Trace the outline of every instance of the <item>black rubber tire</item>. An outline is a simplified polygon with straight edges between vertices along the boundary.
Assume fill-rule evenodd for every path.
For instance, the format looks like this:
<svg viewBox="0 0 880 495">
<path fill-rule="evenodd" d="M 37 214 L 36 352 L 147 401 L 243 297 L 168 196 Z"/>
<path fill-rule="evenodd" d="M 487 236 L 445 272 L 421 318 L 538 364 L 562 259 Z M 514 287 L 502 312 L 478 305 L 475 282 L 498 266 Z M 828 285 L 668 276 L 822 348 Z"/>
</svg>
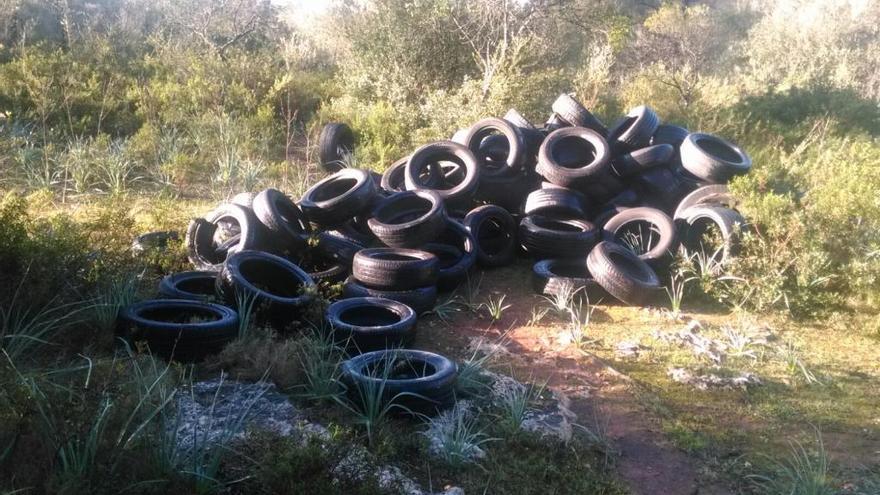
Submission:
<svg viewBox="0 0 880 495">
<path fill-rule="evenodd" d="M 357 252 L 367 247 L 348 238 L 337 235 L 331 232 L 322 232 L 313 238 L 314 246 L 316 252 L 328 259 L 334 260 L 342 264 L 347 267 L 350 267 Z"/>
<path fill-rule="evenodd" d="M 159 287 L 159 293 L 162 298 L 201 301 L 209 301 L 216 298 L 216 288 L 217 272 L 211 271 L 186 271 L 165 276 L 160 282 Z"/>
<path fill-rule="evenodd" d="M 319 158 L 322 169 L 328 172 L 336 172 L 345 168 L 345 154 L 351 154 L 354 150 L 354 134 L 348 125 L 341 123 L 328 123 L 323 127 L 319 137 L 318 144 Z"/>
<path fill-rule="evenodd" d="M 469 130 L 465 138 L 465 144 L 475 155 L 481 164 L 480 176 L 487 176 L 518 172 L 524 164 L 526 155 L 526 144 L 523 134 L 518 127 L 503 119 L 493 118 L 486 118 L 475 123 Z M 493 131 L 499 133 L 504 138 L 506 146 L 506 156 L 501 167 L 495 168 L 490 167 L 487 155 L 481 145 L 484 139 L 493 135 Z"/>
<path fill-rule="evenodd" d="M 632 207 L 640 205 L 640 197 L 638 192 L 632 188 L 627 188 L 622 191 L 601 205 L 598 209 L 597 216 L 612 208 L 621 207 Z"/>
<path fill-rule="evenodd" d="M 610 218 L 603 226 L 603 240 L 624 244 L 619 235 L 626 230 L 628 226 L 634 223 L 647 223 L 651 225 L 651 230 L 660 237 L 652 248 L 637 256 L 656 270 L 666 269 L 672 261 L 678 248 L 679 241 L 673 220 L 664 212 L 654 208 L 646 207 L 636 207 L 627 209 Z"/>
<path fill-rule="evenodd" d="M 604 224 L 613 217 L 626 210 L 637 206 L 612 205 L 608 204 L 590 221 L 600 229 L 604 229 Z"/>
<path fill-rule="evenodd" d="M 544 125 L 543 131 L 548 135 L 553 132 L 559 129 L 566 127 L 570 127 L 570 125 L 559 117 L 556 113 L 552 113 L 548 118 Z"/>
<path fill-rule="evenodd" d="M 580 102 L 570 95 L 563 93 L 556 99 L 552 105 L 553 112 L 562 120 L 568 124 L 575 127 L 585 127 L 595 131 L 604 137 L 608 135 L 608 129 L 602 122 L 585 108 Z"/>
<path fill-rule="evenodd" d="M 479 160 L 469 148 L 461 144 L 451 141 L 439 141 L 424 145 L 416 150 L 411 156 L 405 168 L 405 181 L 406 189 L 411 191 L 428 190 L 433 190 L 446 202 L 452 204 L 461 204 L 471 200 L 475 193 L 479 183 L 480 173 Z M 464 176 L 462 180 L 450 187 L 441 189 L 445 181 L 438 177 L 441 172 L 440 167 L 435 165 L 441 161 L 452 162 L 464 168 Z M 426 182 L 420 175 L 428 169 L 433 180 Z"/>
<path fill-rule="evenodd" d="M 503 119 L 507 121 L 513 125 L 518 127 L 522 129 L 526 129 L 537 130 L 535 126 L 519 112 L 515 109 L 511 108 L 507 111 L 503 117 Z"/>
<path fill-rule="evenodd" d="M 498 176 L 485 176 L 481 178 L 476 197 L 480 201 L 497 205 L 513 213 L 521 210 L 523 199 L 531 192 L 539 188 L 537 180 L 521 173 Z"/>
<path fill-rule="evenodd" d="M 253 204 L 255 197 L 256 199 L 257 194 L 252 192 L 242 192 L 234 195 L 229 201 L 230 203 L 239 205 L 248 208 L 253 208 Z"/>
<path fill-rule="evenodd" d="M 571 219 L 567 220 L 550 218 L 537 215 L 531 215 L 523 218 L 519 227 L 519 242 L 528 254 L 538 259 L 555 258 L 583 258 L 600 239 L 600 231 L 591 223 L 584 220 Z"/>
<path fill-rule="evenodd" d="M 326 310 L 325 315 L 333 333 L 335 341 L 344 345 L 351 352 L 361 353 L 390 348 L 400 348 L 413 340 L 416 328 L 417 316 L 414 310 L 406 305 L 389 299 L 365 297 L 344 299 L 331 304 Z"/>
<path fill-rule="evenodd" d="M 308 219 L 299 206 L 283 193 L 275 189 L 266 189 L 257 194 L 252 202 L 254 214 L 273 238 L 280 251 L 288 249 L 298 251 L 306 248 L 306 239 L 311 230 Z"/>
<path fill-rule="evenodd" d="M 424 244 L 420 249 L 433 254 L 438 258 L 438 270 L 437 288 L 442 292 L 452 291 L 467 279 L 469 271 L 474 267 L 477 259 L 477 249 L 475 240 L 465 226 L 460 223 L 451 220 L 447 223 L 447 227 L 436 242 Z"/>
<path fill-rule="evenodd" d="M 331 260 L 327 260 L 324 265 L 313 262 L 309 265 L 305 264 L 300 266 L 318 286 L 329 285 L 335 285 L 344 282 L 349 275 L 349 269 L 343 262 Z"/>
<path fill-rule="evenodd" d="M 583 194 L 572 189 L 554 185 L 553 187 L 543 187 L 530 193 L 527 197 L 522 210 L 525 215 L 530 215 L 534 214 L 557 218 L 587 218 L 589 214 L 589 201 Z"/>
<path fill-rule="evenodd" d="M 405 169 L 410 157 L 407 156 L 398 160 L 391 165 L 383 172 L 380 185 L 383 190 L 389 193 L 402 192 L 406 190 L 405 181 Z"/>
<path fill-rule="evenodd" d="M 650 144 L 653 145 L 668 144 L 672 146 L 677 150 L 690 132 L 688 129 L 677 125 L 669 124 L 660 124 L 655 131 Z"/>
<path fill-rule="evenodd" d="M 316 284 L 307 273 L 291 261 L 265 252 L 255 251 L 242 251 L 229 256 L 218 276 L 218 285 L 227 301 L 233 304 L 236 300 L 236 293 L 253 299 L 255 305 L 277 329 L 283 329 L 293 320 L 300 316 L 306 306 L 312 302 Z"/>
<path fill-rule="evenodd" d="M 221 205 L 210 213 L 206 218 L 193 220 L 188 227 L 185 241 L 187 248 L 188 258 L 197 270 L 218 271 L 226 257 L 239 251 L 262 248 L 265 244 L 265 234 L 262 225 L 251 210 L 241 206 L 226 203 Z M 236 225 L 239 232 L 237 242 L 222 253 L 218 253 L 214 238 L 219 222 L 229 222 Z"/>
<path fill-rule="evenodd" d="M 121 332 L 123 336 L 135 341 L 147 341 L 151 352 L 165 359 L 188 363 L 200 361 L 209 355 L 220 352 L 225 345 L 237 338 L 239 330 L 239 317 L 236 311 L 226 306 L 199 301 L 163 299 L 142 301 L 123 308 L 119 318 Z M 207 321 L 193 321 L 197 319 L 210 319 Z"/>
<path fill-rule="evenodd" d="M 620 156 L 612 162 L 612 168 L 615 174 L 621 178 L 627 178 L 643 172 L 653 167 L 667 165 L 672 159 L 675 153 L 675 149 L 672 145 L 666 144 L 661 144 L 642 148 Z"/>
<path fill-rule="evenodd" d="M 135 255 L 151 251 L 162 251 L 166 250 L 170 242 L 175 242 L 179 240 L 179 234 L 174 231 L 159 231 L 155 232 L 151 232 L 139 235 L 133 240 L 131 250 Z"/>
<path fill-rule="evenodd" d="M 435 191 L 421 190 L 396 193 L 380 201 L 373 209 L 372 217 L 368 221 L 368 226 L 375 236 L 386 245 L 391 247 L 414 248 L 433 240 L 442 232 L 445 227 L 447 219 L 446 210 L 442 198 Z"/>
<path fill-rule="evenodd" d="M 590 179 L 606 174 L 609 170 L 610 158 L 610 150 L 608 144 L 602 136 L 595 131 L 581 127 L 567 127 L 555 131 L 548 135 L 541 146 L 539 151 L 536 172 L 555 184 L 566 187 L 576 186 L 585 182 Z"/>
<path fill-rule="evenodd" d="M 362 354 L 342 363 L 343 383 L 347 386 L 349 399 L 358 402 L 365 396 L 381 390 L 384 400 L 400 406 L 402 411 L 429 415 L 453 405 L 455 401 L 455 387 L 458 371 L 457 365 L 449 359 L 440 355 L 420 350 L 402 349 L 398 350 L 381 350 Z M 379 376 L 375 370 L 384 363 L 411 372 L 422 370 L 413 377 L 399 378 L 390 372 Z M 397 364 L 405 360 L 409 364 Z"/>
<path fill-rule="evenodd" d="M 721 206 L 735 210 L 738 202 L 734 196 L 730 193 L 729 188 L 725 185 L 707 185 L 698 188 L 687 195 L 680 201 L 674 213 L 673 218 L 675 220 L 683 218 L 682 213 L 687 209 L 693 206 L 702 205 L 712 205 Z"/>
<path fill-rule="evenodd" d="M 606 300 L 610 297 L 604 289 L 594 280 L 587 267 L 586 257 L 571 259 L 547 259 L 538 261 L 533 265 L 532 274 L 532 282 L 534 291 L 539 295 L 552 296 L 565 292 L 568 285 L 577 295 L 584 295 L 589 303 L 594 304 Z"/>
<path fill-rule="evenodd" d="M 472 210 L 465 216 L 463 224 L 471 234 L 476 244 L 476 251 L 477 263 L 483 267 L 498 267 L 508 265 L 514 261 L 517 248 L 517 223 L 506 209 L 495 205 L 483 205 Z"/>
<path fill-rule="evenodd" d="M 300 207 L 310 221 L 323 227 L 333 227 L 346 222 L 369 208 L 377 196 L 377 188 L 369 172 L 364 170 L 349 168 L 335 173 L 315 184 L 305 192 L 299 203 Z"/>
<path fill-rule="evenodd" d="M 658 277 L 650 266 L 635 255 L 627 248 L 612 242 L 603 241 L 596 245 L 587 258 L 587 266 L 594 279 L 611 295 L 625 304 L 634 305 L 642 305 L 654 299 L 660 284 Z"/>
<path fill-rule="evenodd" d="M 691 253 L 697 252 L 701 245 L 700 238 L 703 233 L 699 226 L 704 222 L 710 222 L 718 228 L 722 237 L 723 245 L 719 253 L 714 257 L 720 264 L 724 264 L 739 253 L 741 233 L 748 227 L 745 220 L 737 211 L 719 206 L 709 205 L 695 205 L 681 212 L 681 217 L 677 221 L 681 231 L 682 247 Z"/>
<path fill-rule="evenodd" d="M 437 286 L 433 285 L 402 291 L 395 291 L 369 288 L 359 283 L 350 276 L 344 283 L 342 297 L 346 299 L 356 297 L 374 297 L 390 299 L 405 304 L 410 307 L 419 315 L 431 311 L 435 307 L 438 296 Z"/>
<path fill-rule="evenodd" d="M 680 147 L 681 163 L 686 170 L 695 176 L 710 183 L 722 184 L 727 182 L 733 177 L 746 174 L 750 171 L 752 163 L 751 158 L 739 147 L 719 137 L 702 133 L 690 133 Z"/>
<path fill-rule="evenodd" d="M 358 282 L 371 288 L 391 290 L 406 290 L 436 284 L 438 279 L 439 263 L 434 255 L 425 251 L 412 249 L 390 248 L 372 248 L 359 251 L 354 258 L 352 268 L 352 275 Z"/>
<path fill-rule="evenodd" d="M 644 202 L 653 204 L 668 212 L 672 212 L 679 201 L 687 192 L 684 188 L 684 185 L 672 171 L 666 167 L 654 167 L 634 177 L 631 181 L 639 191 L 641 197 Z M 652 198 L 652 202 L 647 200 Z"/>
<path fill-rule="evenodd" d="M 633 109 L 610 130 L 608 136 L 608 141 L 613 147 L 618 148 L 623 151 L 629 151 L 645 147 L 649 145 L 653 136 L 660 124 L 660 120 L 655 111 L 649 107 L 642 105 Z"/>
</svg>

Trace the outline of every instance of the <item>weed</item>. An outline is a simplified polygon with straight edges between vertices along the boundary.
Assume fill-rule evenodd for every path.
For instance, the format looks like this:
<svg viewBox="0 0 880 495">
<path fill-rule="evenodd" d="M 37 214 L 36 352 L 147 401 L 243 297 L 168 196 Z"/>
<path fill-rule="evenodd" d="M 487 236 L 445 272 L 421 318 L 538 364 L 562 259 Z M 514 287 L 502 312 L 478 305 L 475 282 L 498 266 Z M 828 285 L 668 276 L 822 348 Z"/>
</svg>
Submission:
<svg viewBox="0 0 880 495">
<path fill-rule="evenodd" d="M 737 331 L 733 328 L 729 326 L 722 326 L 721 331 L 725 338 L 726 351 L 728 355 L 735 357 L 744 357 L 753 360 L 758 360 L 757 346 L 750 337 Z"/>
<path fill-rule="evenodd" d="M 246 339 L 249 337 L 251 328 L 253 323 L 257 300 L 257 293 L 250 291 L 236 291 L 235 294 L 236 307 L 239 314 L 239 324 L 238 339 Z"/>
<path fill-rule="evenodd" d="M 754 482 L 761 492 L 771 495 L 795 494 L 800 495 L 833 495 L 838 492 L 833 486 L 829 473 L 828 458 L 821 435 L 817 429 L 816 434 L 816 452 L 812 453 L 799 441 L 790 442 L 790 454 L 788 460 L 775 462 L 777 471 L 772 475 L 751 475 L 750 479 Z"/>
<path fill-rule="evenodd" d="M 109 284 L 101 294 L 96 298 L 92 308 L 94 324 L 103 332 L 113 332 L 119 313 L 121 309 L 131 304 L 135 299 L 137 288 L 137 277 L 126 277 L 115 281 Z"/>
<path fill-rule="evenodd" d="M 489 297 L 486 302 L 482 303 L 481 307 L 486 310 L 493 322 L 497 322 L 502 318 L 503 314 L 511 305 L 509 304 L 505 305 L 504 301 L 507 295 L 503 294 L 496 298 Z"/>
<path fill-rule="evenodd" d="M 402 392 L 390 397 L 387 388 L 387 383 L 395 366 L 399 364 L 399 358 L 396 352 L 388 352 L 380 361 L 366 371 L 366 379 L 352 385 L 348 392 L 352 399 L 338 395 L 333 397 L 335 401 L 355 416 L 355 422 L 361 425 L 365 428 L 369 445 L 374 446 L 379 431 L 383 428 L 393 412 L 399 410 L 412 414 L 411 410 L 396 402 L 408 396 L 419 397 L 415 393 Z"/>
<path fill-rule="evenodd" d="M 459 300 L 468 310 L 474 312 L 478 310 L 481 305 L 478 301 L 479 296 L 483 279 L 483 275 L 482 271 L 477 278 L 471 278 L 471 274 L 469 271 L 464 285 L 462 285 L 463 291 Z"/>
<path fill-rule="evenodd" d="M 490 377 L 485 373 L 487 363 L 494 359 L 498 351 L 503 348 L 504 344 L 508 339 L 508 333 L 506 333 L 494 344 L 489 352 L 484 352 L 480 349 L 475 349 L 469 357 L 460 363 L 459 370 L 456 382 L 456 392 L 465 396 L 478 396 L 484 393 L 490 385 L 491 381 Z"/>
<path fill-rule="evenodd" d="M 445 324 L 449 322 L 455 314 L 461 311 L 462 303 L 460 297 L 454 294 L 438 302 L 429 313 L 434 315 Z"/>
<path fill-rule="evenodd" d="M 51 337 L 60 330 L 80 320 L 85 305 L 80 303 L 58 304 L 54 298 L 42 305 L 32 307 L 24 299 L 21 289 L 27 276 L 24 276 L 7 306 L 0 307 L 0 345 L 13 361 L 17 362 L 22 359 L 30 357 L 38 345 L 48 344 Z"/>
<path fill-rule="evenodd" d="M 670 275 L 670 283 L 665 289 L 670 302 L 670 309 L 674 317 L 678 317 L 681 311 L 681 307 L 683 300 L 687 284 L 695 279 L 695 277 L 687 275 L 685 269 L 677 269 Z"/>
<path fill-rule="evenodd" d="M 570 316 L 570 309 L 572 308 L 574 300 L 580 290 L 575 288 L 571 282 L 566 280 L 560 284 L 556 292 L 549 296 L 541 296 L 551 304 L 551 308 L 559 318 L 565 318 Z"/>
<path fill-rule="evenodd" d="M 546 316 L 549 312 L 551 308 L 542 308 L 534 306 L 531 311 L 527 326 L 534 326 L 539 324 Z"/>
<path fill-rule="evenodd" d="M 435 417 L 426 419 L 427 430 L 422 433 L 431 441 L 431 450 L 453 468 L 474 462 L 486 455 L 481 446 L 498 439 L 490 438 L 480 429 L 476 420 L 467 408 L 458 403 L 454 407 L 442 413 Z"/>
<path fill-rule="evenodd" d="M 305 389 L 302 395 L 312 400 L 320 401 L 337 399 L 341 393 L 340 386 L 342 355 L 343 349 L 336 344 L 331 333 L 315 329 L 299 341 L 298 359 L 301 366 L 305 382 L 301 387 Z"/>
<path fill-rule="evenodd" d="M 806 366 L 802 360 L 798 349 L 793 342 L 787 342 L 786 345 L 778 347 L 778 352 L 786 364 L 789 375 L 796 377 L 800 376 L 808 385 L 817 384 L 823 384 Z"/>
<path fill-rule="evenodd" d="M 563 340 L 574 344 L 579 348 L 585 345 L 588 341 L 587 332 L 589 326 L 596 307 L 587 301 L 579 300 L 576 306 L 572 303 L 569 310 L 570 323 L 567 328 L 568 334 L 563 336 Z"/>
<path fill-rule="evenodd" d="M 225 457 L 231 452 L 230 446 L 232 442 L 243 429 L 254 405 L 262 396 L 267 388 L 262 387 L 262 391 L 250 397 L 235 417 L 230 420 L 224 418 L 220 435 L 211 435 L 218 419 L 215 414 L 219 396 L 226 375 L 221 373 L 220 382 L 217 388 L 208 412 L 209 419 L 206 424 L 199 422 L 194 423 L 191 440 L 188 451 L 178 459 L 180 467 L 179 473 L 187 477 L 192 481 L 194 490 L 197 494 L 210 493 L 243 480 L 236 480 L 228 482 L 220 480 L 220 468 Z M 256 384 L 261 385 L 265 384 L 262 380 Z M 179 426 L 179 417 L 174 422 Z"/>
<path fill-rule="evenodd" d="M 542 395 L 546 385 L 537 385 L 533 384 L 525 385 L 517 384 L 507 387 L 500 395 L 499 407 L 500 409 L 500 426 L 510 435 L 514 435 L 521 430 L 524 422 L 527 418 L 529 412 L 533 411 L 533 405 L 538 398 Z"/>
</svg>

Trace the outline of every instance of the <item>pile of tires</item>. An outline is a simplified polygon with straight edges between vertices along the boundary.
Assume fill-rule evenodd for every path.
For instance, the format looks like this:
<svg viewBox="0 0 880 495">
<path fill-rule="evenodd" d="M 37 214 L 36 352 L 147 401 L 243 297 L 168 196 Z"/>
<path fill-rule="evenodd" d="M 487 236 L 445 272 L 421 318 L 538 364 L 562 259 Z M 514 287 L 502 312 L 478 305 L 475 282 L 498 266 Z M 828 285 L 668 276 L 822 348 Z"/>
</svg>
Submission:
<svg viewBox="0 0 880 495">
<path fill-rule="evenodd" d="M 275 189 L 239 194 L 188 226 L 185 242 L 188 256 L 196 271 L 171 275 L 161 283 L 160 292 L 167 304 L 240 306 L 243 299 L 252 302 L 260 319 L 282 331 L 303 316 L 318 286 L 341 284 L 341 298 L 326 308 L 325 317 L 336 337 L 355 357 L 345 365 L 347 379 L 364 385 L 375 360 L 404 356 L 412 369 L 421 369 L 419 377 L 400 378 L 403 392 L 425 381 L 434 384 L 417 392 L 431 397 L 431 404 L 442 404 L 455 376 L 445 358 L 409 351 L 418 317 L 435 307 L 439 293 L 455 290 L 475 267 L 489 269 L 509 265 L 522 256 L 533 260 L 534 291 L 547 296 L 574 289 L 591 299 L 634 305 L 651 304 L 661 289 L 661 282 L 679 249 L 700 250 L 707 230 L 715 230 L 723 245 L 711 254 L 719 264 L 736 255 L 739 236 L 745 224 L 725 184 L 732 178 L 749 172 L 752 160 L 739 148 L 719 137 L 664 123 L 647 105 L 634 108 L 610 129 L 570 95 L 562 94 L 553 104 L 551 117 L 538 127 L 512 109 L 502 118 L 485 118 L 447 140 L 425 144 L 391 165 L 381 174 L 340 166 L 354 150 L 354 134 L 344 123 L 327 124 L 321 137 L 321 165 L 330 173 L 296 200 Z M 187 350 L 202 350 L 189 339 L 201 339 L 198 328 L 183 328 L 187 322 L 173 321 L 172 330 L 155 330 L 149 338 L 161 349 L 175 349 L 168 342 L 172 337 Z M 132 312 L 127 324 L 140 330 L 150 326 Z M 203 352 L 213 352 L 218 344 L 213 339 Z"/>
</svg>

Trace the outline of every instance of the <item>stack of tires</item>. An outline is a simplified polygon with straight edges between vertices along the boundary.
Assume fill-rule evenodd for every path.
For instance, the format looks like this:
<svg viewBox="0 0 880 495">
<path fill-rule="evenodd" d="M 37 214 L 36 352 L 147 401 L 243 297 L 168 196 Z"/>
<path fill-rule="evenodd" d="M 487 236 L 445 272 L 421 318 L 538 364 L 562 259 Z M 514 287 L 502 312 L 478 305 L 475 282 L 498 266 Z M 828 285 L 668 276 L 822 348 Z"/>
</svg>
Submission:
<svg viewBox="0 0 880 495">
<path fill-rule="evenodd" d="M 331 174 L 310 187 L 297 202 L 276 189 L 239 194 L 204 217 L 191 221 L 186 236 L 187 253 L 196 271 L 168 276 L 161 284 L 166 304 L 204 305 L 202 316 L 212 314 L 206 307 L 217 302 L 236 308 L 250 301 L 260 319 L 282 331 L 305 315 L 316 285 L 342 284 L 342 298 L 329 307 L 324 317 L 351 352 L 396 350 L 411 345 L 418 316 L 434 308 L 439 293 L 456 289 L 475 267 L 487 269 L 509 265 L 519 257 L 532 258 L 534 289 L 544 295 L 575 289 L 591 299 L 648 305 L 661 289 L 661 281 L 679 249 L 706 250 L 709 230 L 721 237 L 721 245 L 708 254 L 720 264 L 735 255 L 744 221 L 725 185 L 732 177 L 749 172 L 751 161 L 742 150 L 721 138 L 662 123 L 651 107 L 637 106 L 610 129 L 571 96 L 563 94 L 552 104 L 553 115 L 539 128 L 512 109 L 502 118 L 486 118 L 446 140 L 426 144 L 389 166 L 382 175 L 339 166 L 354 149 L 354 133 L 342 123 L 329 124 L 320 137 L 322 164 Z M 194 349 L 212 352 L 226 339 L 194 327 L 183 330 L 189 320 L 181 317 L 147 331 L 157 347 Z M 123 318 L 142 333 L 149 315 L 165 320 L 175 312 L 134 309 Z M 414 354 L 426 370 L 447 370 L 437 359 Z"/>
</svg>

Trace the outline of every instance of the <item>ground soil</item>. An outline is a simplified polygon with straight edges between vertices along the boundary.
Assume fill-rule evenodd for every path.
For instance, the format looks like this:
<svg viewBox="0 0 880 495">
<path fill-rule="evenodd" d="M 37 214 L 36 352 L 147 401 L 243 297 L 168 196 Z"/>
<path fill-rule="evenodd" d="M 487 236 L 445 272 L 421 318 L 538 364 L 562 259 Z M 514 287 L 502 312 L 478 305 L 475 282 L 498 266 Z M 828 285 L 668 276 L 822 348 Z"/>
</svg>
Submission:
<svg viewBox="0 0 880 495">
<path fill-rule="evenodd" d="M 545 302 L 530 290 L 530 265 L 523 263 L 507 269 L 485 272 L 480 288 L 478 301 L 505 294 L 504 304 L 510 305 L 499 321 L 493 323 L 485 316 L 481 318 L 469 312 L 461 312 L 446 322 L 430 317 L 420 321 L 418 344 L 422 347 L 458 357 L 466 357 L 466 348 L 472 339 L 482 337 L 495 343 L 506 333 L 509 339 L 504 347 L 510 352 L 496 358 L 496 366 L 505 367 L 518 379 L 547 384 L 550 389 L 562 390 L 571 400 L 571 409 L 578 414 L 579 423 L 603 430 L 618 454 L 614 460 L 617 473 L 635 495 L 659 495 L 725 494 L 731 491 L 715 482 L 701 479 L 699 461 L 665 440 L 656 418 L 651 416 L 633 393 L 631 379 L 618 371 L 593 354 L 559 344 L 556 332 L 546 325 L 529 326 L 532 308 Z M 639 314 L 644 312 L 630 308 L 601 307 L 595 317 L 606 321 L 620 318 L 617 313 Z"/>
</svg>

